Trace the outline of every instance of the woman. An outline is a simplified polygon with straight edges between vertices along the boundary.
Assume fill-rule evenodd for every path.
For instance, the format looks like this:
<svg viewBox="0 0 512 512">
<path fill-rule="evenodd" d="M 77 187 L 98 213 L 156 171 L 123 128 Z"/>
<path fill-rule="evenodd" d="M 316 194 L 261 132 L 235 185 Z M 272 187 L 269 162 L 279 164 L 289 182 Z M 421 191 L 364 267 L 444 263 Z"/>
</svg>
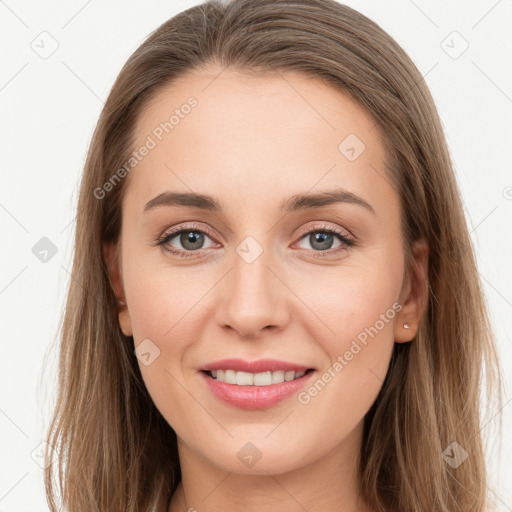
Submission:
<svg viewBox="0 0 512 512">
<path fill-rule="evenodd" d="M 499 366 L 458 189 L 436 107 L 419 71 L 397 43 L 372 21 L 352 9 L 331 0 L 239 0 L 226 3 L 208 2 L 182 12 L 162 25 L 135 51 L 119 74 L 101 114 L 86 160 L 79 201 L 73 270 L 62 333 L 59 399 L 47 440 L 61 456 L 44 474 L 51 511 L 56 511 L 54 477 L 58 473 L 63 502 L 70 511 L 294 510 L 395 511 L 484 511 L 488 503 L 478 398 L 485 364 L 489 394 L 499 392 Z"/>
</svg>

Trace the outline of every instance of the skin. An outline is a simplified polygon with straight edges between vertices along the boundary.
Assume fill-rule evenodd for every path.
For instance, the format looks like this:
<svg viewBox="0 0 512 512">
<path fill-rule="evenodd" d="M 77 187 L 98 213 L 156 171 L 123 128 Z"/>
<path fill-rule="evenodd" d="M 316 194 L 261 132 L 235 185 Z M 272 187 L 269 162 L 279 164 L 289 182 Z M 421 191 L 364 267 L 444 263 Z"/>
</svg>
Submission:
<svg viewBox="0 0 512 512">
<path fill-rule="evenodd" d="M 385 150 L 376 127 L 369 115 L 346 95 L 328 84 L 290 72 L 252 76 L 216 67 L 193 71 L 159 93 L 143 111 L 136 126 L 136 147 L 141 146 L 155 127 L 194 95 L 199 105 L 132 170 L 122 204 L 121 261 L 114 261 L 112 245 L 104 245 L 117 297 L 125 303 L 118 316 L 124 335 L 133 336 L 135 348 L 148 337 L 161 353 L 150 365 L 139 364 L 145 384 L 155 404 L 177 434 L 183 477 L 167 511 L 216 510 L 272 512 L 319 511 L 368 511 L 358 492 L 356 470 L 362 439 L 363 420 L 383 384 L 394 344 L 412 341 L 425 306 L 424 283 L 411 270 L 405 271 L 399 197 L 384 172 Z M 273 358 L 307 365 L 319 371 L 313 382 L 350 348 L 352 341 L 398 301 L 402 308 L 308 404 L 301 404 L 295 395 L 268 409 L 247 411 L 227 404 L 214 397 L 198 373 L 198 368 L 213 360 L 235 357 L 250 360 Z M 341 186 L 370 203 L 375 214 L 357 204 L 341 203 L 282 214 L 280 202 L 295 194 L 328 190 Z M 192 222 L 206 232 L 203 247 L 190 258 L 179 258 L 155 244 L 160 236 Z M 161 206 L 143 215 L 144 204 L 165 191 L 205 193 L 217 197 L 225 209 L 213 212 L 182 206 Z M 321 251 L 307 233 L 335 227 L 356 241 L 356 246 L 345 247 L 334 234 L 329 251 Z M 347 134 L 356 134 L 367 148 L 351 162 L 337 148 Z M 263 248 L 262 254 L 249 265 L 235 250 L 249 234 Z M 256 447 L 262 458 L 250 469 L 236 455 L 248 441 Z M 428 249 L 423 241 L 413 248 L 416 262 L 426 272 Z M 186 252 L 178 234 L 166 246 Z"/>
</svg>

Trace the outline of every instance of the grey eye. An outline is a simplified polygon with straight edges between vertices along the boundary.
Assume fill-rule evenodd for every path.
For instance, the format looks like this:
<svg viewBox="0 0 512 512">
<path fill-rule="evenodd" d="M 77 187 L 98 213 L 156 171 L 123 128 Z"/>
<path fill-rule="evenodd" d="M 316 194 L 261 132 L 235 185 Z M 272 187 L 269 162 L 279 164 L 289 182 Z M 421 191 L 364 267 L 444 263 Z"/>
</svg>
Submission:
<svg viewBox="0 0 512 512">
<path fill-rule="evenodd" d="M 301 240 L 302 243 L 305 240 L 309 241 L 310 247 L 302 247 L 308 249 L 310 248 L 316 251 L 322 251 L 331 249 L 337 247 L 341 245 L 341 241 L 337 241 L 339 242 L 337 246 L 333 246 L 335 239 L 339 237 L 334 234 L 327 231 L 314 231 L 304 236 Z"/>
</svg>

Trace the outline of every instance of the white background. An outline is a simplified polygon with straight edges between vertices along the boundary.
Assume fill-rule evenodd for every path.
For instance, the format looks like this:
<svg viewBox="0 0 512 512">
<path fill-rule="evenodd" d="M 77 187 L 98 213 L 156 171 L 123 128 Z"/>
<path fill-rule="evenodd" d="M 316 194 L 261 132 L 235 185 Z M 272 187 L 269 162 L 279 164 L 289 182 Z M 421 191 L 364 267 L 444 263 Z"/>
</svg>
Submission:
<svg viewBox="0 0 512 512">
<path fill-rule="evenodd" d="M 69 279 L 78 181 L 95 124 L 108 92 L 124 62 L 152 30 L 176 13 L 197 3 L 172 0 L 119 1 L 107 0 L 28 1 L 0 0 L 1 64 L 0 68 L 1 150 L 0 225 L 2 242 L 0 285 L 1 332 L 0 375 L 0 512 L 47 511 L 41 469 L 30 455 L 45 437 L 56 374 L 54 342 Z M 377 2 L 354 0 L 347 3 L 378 23 L 400 43 L 422 72 L 438 106 L 460 184 L 471 232 L 478 254 L 479 269 L 496 330 L 503 368 L 510 389 L 512 358 L 512 273 L 511 269 L 512 171 L 512 0 L 448 1 L 405 0 Z M 501 446 L 492 440 L 488 457 L 499 509 L 512 511 L 512 442 L 512 403 L 507 404 L 484 430 L 490 432 L 494 423 L 503 418 L 504 435 Z M 467 50 L 456 60 L 446 52 L 441 43 L 455 30 L 470 44 Z M 32 248 L 42 237 L 49 237 L 59 251 L 45 264 L 32 253 Z M 59 43 L 56 51 L 44 60 L 30 47 L 39 41 L 44 30 Z M 463 40 L 453 35 L 447 41 L 457 52 Z"/>
</svg>

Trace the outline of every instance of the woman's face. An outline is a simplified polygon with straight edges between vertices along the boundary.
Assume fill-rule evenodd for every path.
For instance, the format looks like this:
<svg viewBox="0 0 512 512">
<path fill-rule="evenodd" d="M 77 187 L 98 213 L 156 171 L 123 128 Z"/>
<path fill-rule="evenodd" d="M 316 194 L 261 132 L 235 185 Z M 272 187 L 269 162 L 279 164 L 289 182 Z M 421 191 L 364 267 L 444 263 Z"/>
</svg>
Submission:
<svg viewBox="0 0 512 512">
<path fill-rule="evenodd" d="M 404 267 L 399 198 L 384 171 L 385 150 L 373 121 L 353 100 L 327 84 L 292 73 L 254 77 L 219 69 L 193 72 L 158 94 L 140 116 L 136 131 L 137 163 L 130 172 L 122 206 L 121 262 L 122 287 L 117 290 L 128 306 L 119 314 L 122 330 L 132 336 L 144 382 L 157 408 L 176 432 L 180 442 L 202 460 L 231 472 L 279 473 L 310 464 L 329 454 L 355 454 L 360 448 L 363 417 L 378 395 L 386 374 L 394 343 L 409 341 L 416 334 L 416 305 L 409 298 L 409 280 L 403 281 Z M 218 381 L 203 370 L 247 370 L 243 373 L 217 372 Z M 242 364 L 272 359 L 258 367 Z M 293 368 L 309 370 L 305 375 L 291 373 Z"/>
</svg>

